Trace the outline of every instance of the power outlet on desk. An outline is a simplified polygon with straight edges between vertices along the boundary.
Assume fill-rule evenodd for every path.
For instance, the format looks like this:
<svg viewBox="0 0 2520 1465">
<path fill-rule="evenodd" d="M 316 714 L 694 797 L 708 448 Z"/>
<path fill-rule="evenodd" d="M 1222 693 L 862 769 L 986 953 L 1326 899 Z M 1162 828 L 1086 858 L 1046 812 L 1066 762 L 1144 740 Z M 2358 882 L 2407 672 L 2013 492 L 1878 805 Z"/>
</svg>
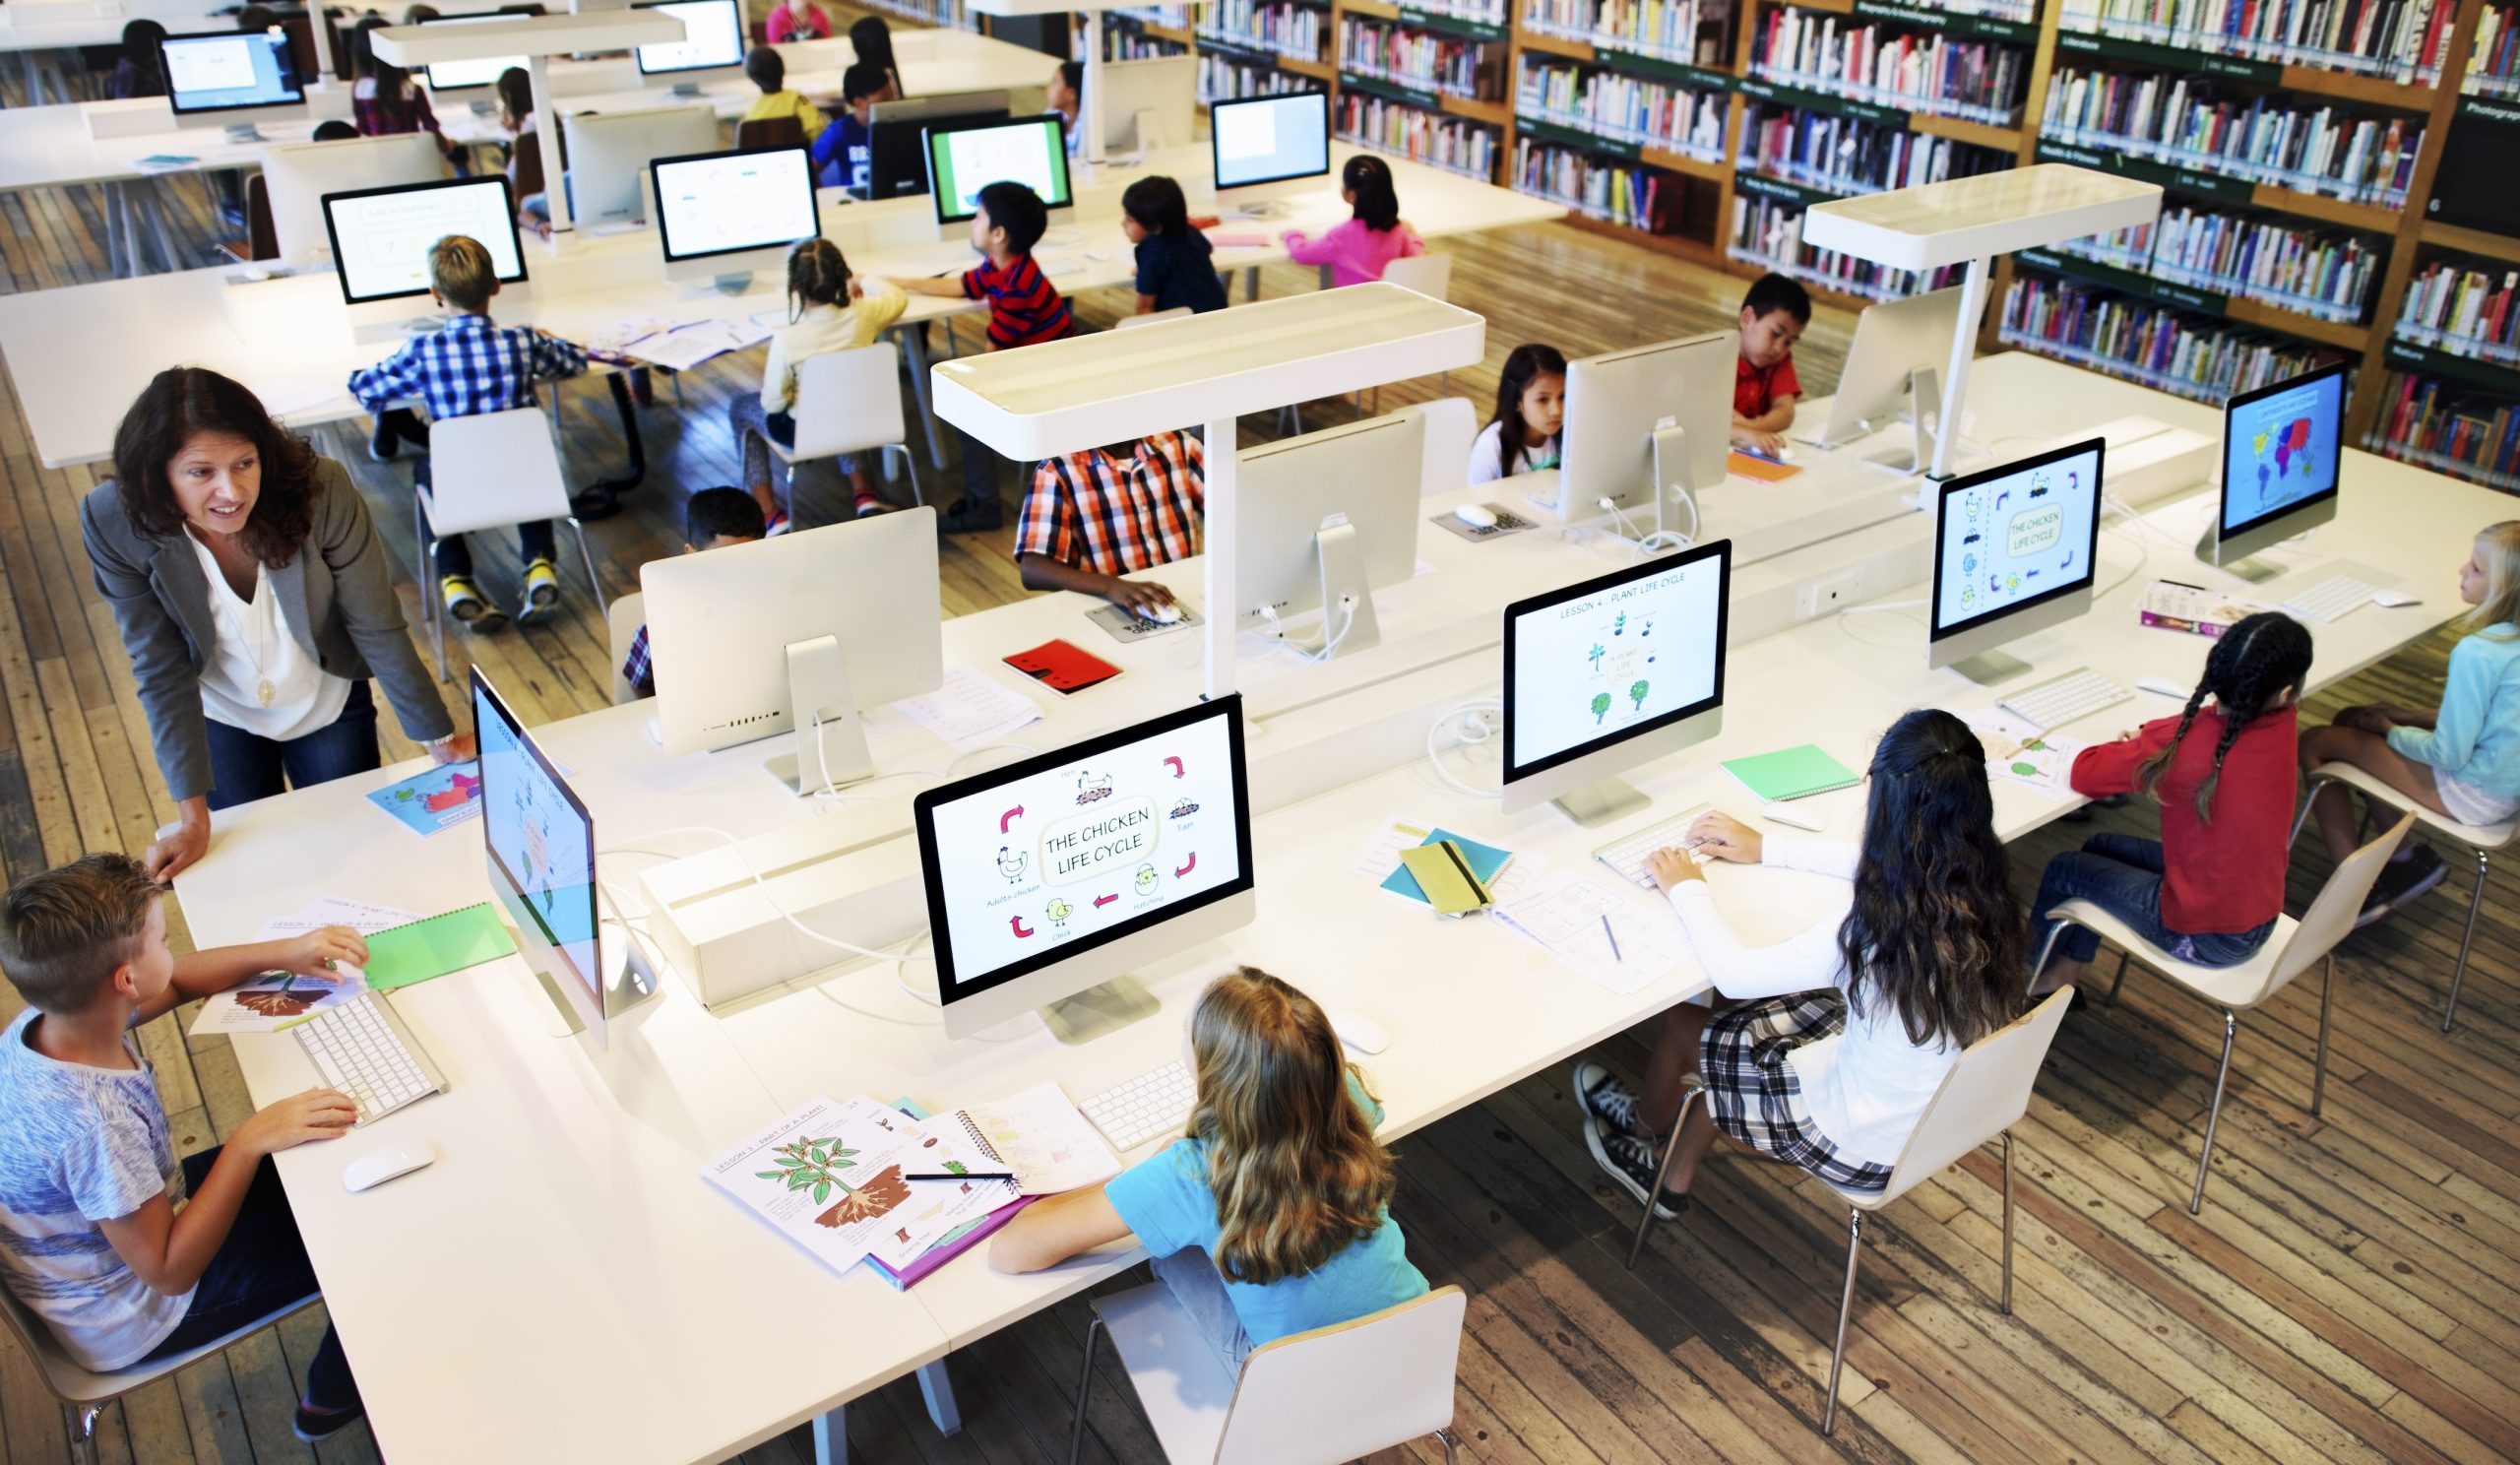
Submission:
<svg viewBox="0 0 2520 1465">
<path fill-rule="evenodd" d="M 1815 580 L 1801 589 L 1797 602 L 1798 618 L 1806 620 L 1835 613 L 1861 600 L 1862 576 L 1860 568 L 1854 568 L 1826 578 Z"/>
</svg>

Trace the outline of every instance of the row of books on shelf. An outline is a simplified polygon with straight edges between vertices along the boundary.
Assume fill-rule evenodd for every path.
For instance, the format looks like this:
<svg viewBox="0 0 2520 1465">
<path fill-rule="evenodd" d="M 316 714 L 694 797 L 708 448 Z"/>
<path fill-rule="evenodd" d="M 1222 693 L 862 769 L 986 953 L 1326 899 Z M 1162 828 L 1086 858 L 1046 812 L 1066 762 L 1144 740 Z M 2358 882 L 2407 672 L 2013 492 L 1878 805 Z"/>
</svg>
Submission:
<svg viewBox="0 0 2520 1465">
<path fill-rule="evenodd" d="M 1893 269 L 1838 252 L 1811 248 L 1800 238 L 1804 212 L 1800 205 L 1738 192 L 1734 195 L 1728 256 L 1844 293 L 1874 299 L 1901 298 L 1960 282 L 1959 267 L 1918 272 Z"/>
<path fill-rule="evenodd" d="M 1226 54 L 1203 52 L 1198 55 L 1198 100 L 1201 104 L 1307 90 L 1318 86 L 1315 81 Z"/>
<path fill-rule="evenodd" d="M 2059 25 L 2063 29 L 2270 62 L 2351 72 L 2429 85 L 2439 79 L 2457 7 L 2456 0 L 2060 0 Z"/>
<path fill-rule="evenodd" d="M 1175 30 L 1189 30 L 1193 24 L 1192 14 L 1194 7 L 1188 4 L 1171 4 L 1115 8 L 1110 14 L 1117 17 Z"/>
<path fill-rule="evenodd" d="M 976 25 L 973 17 L 966 13 L 960 0 L 863 0 L 869 8 L 897 17 L 911 20 L 926 25 L 948 29 L 976 30 Z"/>
<path fill-rule="evenodd" d="M 2423 467 L 2478 480 L 2507 491 L 2520 491 L 2520 402 L 2480 392 L 2422 373 L 2394 373 L 2390 378 L 2375 430 L 2364 444 L 2370 450 Z"/>
<path fill-rule="evenodd" d="M 1608 46 L 1684 64 L 1720 64 L 1721 35 L 1728 11 L 1722 0 L 1710 5 L 1703 0 L 1526 0 L 1522 18 L 1523 28 L 1537 34 Z"/>
<path fill-rule="evenodd" d="M 2394 209 L 2404 207 L 2425 130 L 2422 120 L 2395 114 L 2377 116 L 2335 105 L 2291 99 L 2281 95 L 2225 98 L 2204 79 L 2180 75 L 2059 67 L 2051 79 L 2041 124 L 2042 135 L 2058 142 L 2129 154 L 2182 167 Z"/>
<path fill-rule="evenodd" d="M 1517 110 L 1535 119 L 1611 139 L 1720 162 L 1723 157 L 1730 98 L 1721 92 L 1695 90 L 1670 82 L 1594 69 L 1534 52 L 1524 52 L 1516 93 Z"/>
<path fill-rule="evenodd" d="M 1743 112 L 1737 155 L 1739 166 L 1801 186 L 1847 195 L 1906 187 L 2011 167 L 2012 155 L 1863 119 L 1753 100 Z"/>
<path fill-rule="evenodd" d="M 1130 61 L 1182 55 L 1188 48 L 1181 43 L 1118 26 L 1107 26 L 1102 30 L 1105 61 Z M 1072 34 L 1071 54 L 1081 60 L 1085 42 L 1083 32 L 1081 27 Z"/>
<path fill-rule="evenodd" d="M 1501 140 L 1501 130 L 1355 92 L 1341 95 L 1338 121 L 1338 134 L 1355 144 L 1484 182 L 1493 180 Z"/>
<path fill-rule="evenodd" d="M 2002 341 L 2194 400 L 2219 403 L 2232 394 L 2297 376 L 2336 358 L 2337 353 L 2288 338 L 2069 281 L 2037 274 L 2016 277 L 2003 303 L 1999 326 Z"/>
<path fill-rule="evenodd" d="M 1196 33 L 1201 38 L 1258 49 L 1307 61 L 1321 60 L 1328 33 L 1328 12 L 1282 0 L 1217 0 L 1201 6 Z"/>
<path fill-rule="evenodd" d="M 1349 70 L 1411 87 L 1465 96 L 1478 96 L 1494 88 L 1482 86 L 1482 74 L 1490 79 L 1500 74 L 1502 49 L 1491 63 L 1486 45 L 1450 34 L 1410 29 L 1374 19 L 1348 16 L 1340 22 L 1340 64 Z"/>
<path fill-rule="evenodd" d="M 1506 0 L 1411 0 L 1411 8 L 1430 14 L 1443 15 L 1469 22 L 1503 27 L 1509 24 L 1509 6 Z"/>
<path fill-rule="evenodd" d="M 2426 262 L 2408 285 L 2393 331 L 2400 338 L 2428 348 L 2520 370 L 2520 268 L 2443 257 Z"/>
<path fill-rule="evenodd" d="M 2488 3 L 2480 14 L 2471 58 L 2461 89 L 2466 95 L 2520 99 L 2520 6 Z"/>
<path fill-rule="evenodd" d="M 2192 288 L 2250 298 L 2320 319 L 2354 325 L 2365 318 L 2371 294 L 2386 264 L 2386 247 L 2354 230 L 2310 223 L 2294 218 L 2182 203 L 2167 204 L 2156 223 L 2058 245 L 2059 251 L 2145 274 Z"/>
<path fill-rule="evenodd" d="M 1586 217 L 1654 233 L 1669 234 L 1676 229 L 1680 179 L 1642 164 L 1616 162 L 1593 154 L 1538 143 L 1528 137 L 1519 137 L 1515 145 L 1511 183 L 1519 191 L 1557 202 Z"/>
<path fill-rule="evenodd" d="M 1750 54 L 1753 73 L 1773 82 L 1826 92 L 1876 104 L 2001 125 L 2014 123 L 2029 71 L 2029 55 L 2015 46 L 1930 33 L 1914 33 L 1822 12 L 1808 12 L 1786 7 L 1763 12 Z"/>
</svg>

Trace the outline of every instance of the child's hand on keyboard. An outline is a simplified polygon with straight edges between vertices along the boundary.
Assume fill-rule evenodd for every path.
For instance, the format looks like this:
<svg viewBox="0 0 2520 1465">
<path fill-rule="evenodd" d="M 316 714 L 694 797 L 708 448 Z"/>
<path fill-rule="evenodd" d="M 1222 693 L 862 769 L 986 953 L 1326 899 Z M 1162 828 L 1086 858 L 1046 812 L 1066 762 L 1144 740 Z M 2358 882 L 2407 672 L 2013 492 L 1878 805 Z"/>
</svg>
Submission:
<svg viewBox="0 0 2520 1465">
<path fill-rule="evenodd" d="M 1688 851 L 1677 848 L 1667 848 L 1651 853 L 1646 860 L 1646 866 L 1658 889 L 1668 893 L 1680 884 L 1705 879 L 1700 866 Z"/>
<path fill-rule="evenodd" d="M 330 924 L 284 943 L 282 967 L 288 972 L 323 979 L 331 977 L 340 964 L 364 969 L 367 961 L 367 948 L 359 931 L 347 926 Z"/>
<path fill-rule="evenodd" d="M 330 1089 L 317 1088 L 281 1100 L 253 1114 L 231 1134 L 228 1143 L 243 1146 L 250 1153 L 267 1156 L 315 1140 L 339 1138 L 348 1133 L 358 1116 L 356 1105 L 348 1096 Z"/>
<path fill-rule="evenodd" d="M 1719 811 L 1709 811 L 1692 823 L 1688 831 L 1692 848 L 1699 856 L 1742 863 L 1760 863 L 1763 851 L 1763 838 L 1760 833 L 1729 815 Z"/>
</svg>

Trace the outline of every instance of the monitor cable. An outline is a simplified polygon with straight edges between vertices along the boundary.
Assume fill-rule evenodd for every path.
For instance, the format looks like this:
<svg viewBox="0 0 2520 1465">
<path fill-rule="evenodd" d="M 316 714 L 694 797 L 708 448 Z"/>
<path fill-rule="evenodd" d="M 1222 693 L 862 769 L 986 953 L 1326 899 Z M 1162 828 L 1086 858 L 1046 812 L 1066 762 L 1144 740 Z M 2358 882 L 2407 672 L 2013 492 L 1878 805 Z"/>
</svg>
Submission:
<svg viewBox="0 0 2520 1465">
<path fill-rule="evenodd" d="M 1501 735 L 1501 700 L 1481 699 L 1456 705 L 1443 713 L 1430 725 L 1426 736 L 1426 755 L 1431 768 L 1441 782 L 1460 794 L 1483 799 L 1501 799 L 1503 788 L 1483 789 L 1464 781 L 1445 766 L 1438 739 L 1457 719 L 1465 719 L 1453 732 L 1452 747 L 1480 745 Z"/>
</svg>

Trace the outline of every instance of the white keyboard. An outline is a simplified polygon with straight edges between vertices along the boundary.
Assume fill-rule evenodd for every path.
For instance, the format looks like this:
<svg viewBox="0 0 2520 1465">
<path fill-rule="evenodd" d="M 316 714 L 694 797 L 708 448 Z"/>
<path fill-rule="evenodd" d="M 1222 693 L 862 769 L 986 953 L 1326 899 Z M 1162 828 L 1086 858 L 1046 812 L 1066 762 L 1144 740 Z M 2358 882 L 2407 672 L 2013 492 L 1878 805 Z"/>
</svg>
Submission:
<svg viewBox="0 0 2520 1465">
<path fill-rule="evenodd" d="M 2131 691 L 2087 669 L 2078 669 L 2054 679 L 2004 698 L 1999 705 L 2044 732 L 2131 699 Z"/>
<path fill-rule="evenodd" d="M 347 1095 L 357 1104 L 361 1125 L 446 1088 L 444 1078 L 389 1005 L 373 993 L 318 1013 L 291 1029 L 327 1085 Z"/>
<path fill-rule="evenodd" d="M 1117 1150 L 1123 1154 L 1150 1139 L 1184 1131 L 1196 1099 L 1196 1079 L 1184 1062 L 1177 1060 L 1087 1099 L 1080 1107 Z"/>
<path fill-rule="evenodd" d="M 1712 804 L 1701 803 L 1596 850 L 1595 857 L 1625 879 L 1648 890 L 1655 889 L 1653 879 L 1646 869 L 1646 860 L 1654 851 L 1685 844 L 1688 826 L 1701 815 L 1711 811 Z"/>
<path fill-rule="evenodd" d="M 2348 575 L 2338 574 L 2306 587 L 2289 596 L 2283 603 L 2283 609 L 2302 618 L 2323 623 L 2333 622 L 2370 603 L 2373 595 L 2380 587 Z"/>
</svg>

